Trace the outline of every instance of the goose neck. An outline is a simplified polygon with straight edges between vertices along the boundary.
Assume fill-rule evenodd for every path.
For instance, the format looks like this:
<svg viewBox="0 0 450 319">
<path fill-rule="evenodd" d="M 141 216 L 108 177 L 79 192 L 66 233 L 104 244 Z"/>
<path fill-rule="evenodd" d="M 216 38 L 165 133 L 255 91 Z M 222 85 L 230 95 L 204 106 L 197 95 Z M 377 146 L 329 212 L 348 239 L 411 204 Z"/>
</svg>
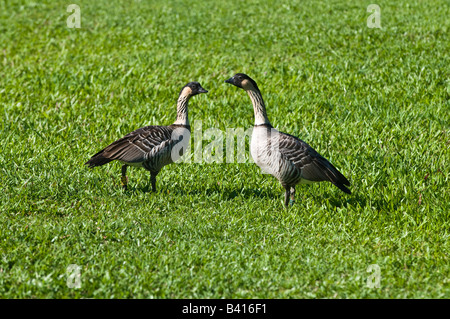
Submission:
<svg viewBox="0 0 450 319">
<path fill-rule="evenodd" d="M 174 124 L 185 125 L 189 125 L 188 112 L 188 104 L 190 96 L 182 92 L 179 97 L 178 99 L 177 106 L 177 118 Z"/>
<path fill-rule="evenodd" d="M 264 101 L 261 94 L 258 90 L 246 90 L 252 102 L 254 110 L 255 120 L 255 125 L 268 124 L 270 124 L 267 115 Z"/>
</svg>

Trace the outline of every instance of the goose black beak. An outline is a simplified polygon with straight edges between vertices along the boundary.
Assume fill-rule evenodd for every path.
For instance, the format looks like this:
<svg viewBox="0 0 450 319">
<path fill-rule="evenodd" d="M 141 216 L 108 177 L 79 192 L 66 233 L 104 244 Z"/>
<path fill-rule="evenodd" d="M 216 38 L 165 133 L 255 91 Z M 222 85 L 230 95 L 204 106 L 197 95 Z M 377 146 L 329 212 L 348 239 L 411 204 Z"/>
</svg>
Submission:
<svg viewBox="0 0 450 319">
<path fill-rule="evenodd" d="M 200 88 L 198 92 L 201 93 L 208 93 L 208 91 L 203 88 Z"/>
<path fill-rule="evenodd" d="M 231 78 L 225 81 L 225 83 L 234 84 L 234 77 L 231 77 Z"/>
</svg>

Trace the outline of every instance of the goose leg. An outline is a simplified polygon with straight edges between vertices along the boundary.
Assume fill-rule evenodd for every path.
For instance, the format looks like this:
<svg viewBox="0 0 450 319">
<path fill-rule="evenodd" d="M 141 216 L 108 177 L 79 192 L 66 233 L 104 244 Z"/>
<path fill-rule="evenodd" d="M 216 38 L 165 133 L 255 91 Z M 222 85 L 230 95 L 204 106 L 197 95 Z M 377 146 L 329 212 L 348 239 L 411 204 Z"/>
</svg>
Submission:
<svg viewBox="0 0 450 319">
<path fill-rule="evenodd" d="M 124 164 L 122 167 L 122 175 L 121 180 L 123 189 L 126 190 L 127 190 L 128 178 L 126 175 L 126 173 L 128 165 Z"/>
<path fill-rule="evenodd" d="M 152 192 L 156 192 L 156 177 L 157 173 L 155 174 L 156 173 L 151 173 L 151 180 L 152 188 Z"/>
<path fill-rule="evenodd" d="M 295 187 L 296 186 L 290 188 L 290 203 L 289 201 L 290 206 L 294 206 L 293 205 L 295 202 Z"/>
<path fill-rule="evenodd" d="M 285 201 L 284 203 L 287 210 L 289 207 L 289 201 L 290 193 L 290 189 L 287 185 L 285 188 Z"/>
</svg>

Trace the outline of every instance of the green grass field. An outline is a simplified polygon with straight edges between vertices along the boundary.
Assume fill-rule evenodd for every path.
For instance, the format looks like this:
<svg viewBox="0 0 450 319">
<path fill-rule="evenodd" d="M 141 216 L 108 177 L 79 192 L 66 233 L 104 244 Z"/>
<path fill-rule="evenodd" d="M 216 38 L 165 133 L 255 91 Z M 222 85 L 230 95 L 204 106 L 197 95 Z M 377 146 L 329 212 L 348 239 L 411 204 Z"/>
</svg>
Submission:
<svg viewBox="0 0 450 319">
<path fill-rule="evenodd" d="M 158 1 L 79 1 L 82 28 L 67 28 L 67 1 L 0 1 L 0 183 L 0 298 L 450 298 L 450 158 L 449 1 L 377 1 L 381 9 L 381 29 L 367 27 L 367 2 L 343 1 Z M 351 180 L 352 195 L 346 195 L 329 183 L 297 186 L 297 202 L 289 211 L 283 207 L 284 190 L 275 178 L 265 174 L 253 163 L 182 163 L 165 167 L 158 176 L 157 193 L 150 193 L 150 174 L 142 169 L 129 169 L 130 189 L 124 193 L 120 186 L 120 164 L 115 162 L 90 171 L 83 164 L 98 150 L 133 130 L 146 125 L 170 125 L 176 118 L 176 99 L 183 84 L 197 80 L 210 92 L 192 98 L 189 107 L 190 122 L 202 124 L 202 129 L 250 128 L 253 124 L 253 109 L 246 93 L 223 82 L 237 72 L 247 73 L 257 81 L 266 102 L 269 119 L 276 128 L 304 139 Z M 80 265 L 81 288 L 68 288 L 68 265 Z M 380 288 L 366 285 L 373 273 L 366 271 L 374 263 L 380 268 Z"/>
</svg>

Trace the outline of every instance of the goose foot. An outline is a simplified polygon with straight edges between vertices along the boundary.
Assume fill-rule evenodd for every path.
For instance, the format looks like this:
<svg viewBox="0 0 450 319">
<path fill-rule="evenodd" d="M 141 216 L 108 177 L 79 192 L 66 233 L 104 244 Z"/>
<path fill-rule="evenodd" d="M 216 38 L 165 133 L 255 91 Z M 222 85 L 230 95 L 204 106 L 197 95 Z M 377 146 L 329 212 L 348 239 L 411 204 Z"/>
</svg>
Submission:
<svg viewBox="0 0 450 319">
<path fill-rule="evenodd" d="M 122 188 L 125 190 L 127 190 L 128 178 L 128 176 L 122 176 L 121 178 Z"/>
<path fill-rule="evenodd" d="M 151 174 L 151 178 L 152 192 L 156 192 L 156 174 Z"/>
<path fill-rule="evenodd" d="M 122 178 L 121 176 L 122 188 L 125 190 L 127 190 L 128 178 L 126 175 L 127 167 L 128 167 L 125 163 L 122 167 Z"/>
</svg>

